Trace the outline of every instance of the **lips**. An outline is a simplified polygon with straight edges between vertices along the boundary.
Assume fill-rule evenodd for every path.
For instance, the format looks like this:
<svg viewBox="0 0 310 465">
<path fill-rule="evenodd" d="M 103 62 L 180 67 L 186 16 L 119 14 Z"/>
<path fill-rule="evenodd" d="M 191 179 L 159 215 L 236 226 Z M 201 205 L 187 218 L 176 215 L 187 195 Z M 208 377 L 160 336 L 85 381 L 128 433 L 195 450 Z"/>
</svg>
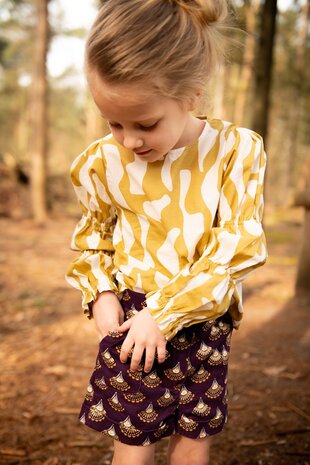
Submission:
<svg viewBox="0 0 310 465">
<path fill-rule="evenodd" d="M 135 154 L 139 156 L 144 156 L 148 154 L 153 150 L 151 149 L 143 151 L 136 152 L 138 151 L 135 151 Z"/>
</svg>

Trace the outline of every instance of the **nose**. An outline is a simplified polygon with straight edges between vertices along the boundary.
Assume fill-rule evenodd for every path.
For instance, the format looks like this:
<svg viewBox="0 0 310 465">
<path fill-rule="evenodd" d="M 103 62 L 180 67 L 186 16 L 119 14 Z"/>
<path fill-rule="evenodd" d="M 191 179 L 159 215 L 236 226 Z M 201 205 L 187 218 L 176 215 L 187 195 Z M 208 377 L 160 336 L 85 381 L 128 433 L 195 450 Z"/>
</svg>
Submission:
<svg viewBox="0 0 310 465">
<path fill-rule="evenodd" d="M 133 133 L 131 133 L 125 132 L 123 138 L 123 146 L 126 148 L 130 150 L 133 150 L 139 148 L 143 146 L 143 140 L 138 136 Z"/>
</svg>

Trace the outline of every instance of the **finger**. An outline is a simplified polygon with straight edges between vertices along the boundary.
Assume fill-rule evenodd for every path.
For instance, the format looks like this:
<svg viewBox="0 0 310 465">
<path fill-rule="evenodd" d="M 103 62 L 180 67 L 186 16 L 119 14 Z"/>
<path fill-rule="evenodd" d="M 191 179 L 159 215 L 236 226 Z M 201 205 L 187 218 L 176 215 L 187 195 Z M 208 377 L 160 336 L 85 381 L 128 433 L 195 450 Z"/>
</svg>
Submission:
<svg viewBox="0 0 310 465">
<path fill-rule="evenodd" d="M 163 363 L 165 361 L 166 357 L 166 344 L 162 344 L 162 345 L 157 346 L 157 358 L 159 363 Z"/>
<path fill-rule="evenodd" d="M 129 354 L 134 344 L 134 341 L 127 335 L 121 347 L 120 356 L 120 360 L 122 363 L 126 363 Z"/>
<path fill-rule="evenodd" d="M 131 359 L 130 370 L 133 371 L 137 371 L 140 365 L 144 350 L 144 346 L 140 345 L 142 346 L 135 345 Z"/>
<path fill-rule="evenodd" d="M 155 353 L 156 347 L 149 347 L 149 345 L 146 349 L 146 354 L 145 358 L 144 371 L 147 372 L 151 371 L 151 369 L 153 365 L 155 357 Z"/>
<path fill-rule="evenodd" d="M 128 319 L 130 320 L 127 320 L 120 325 L 118 329 L 119 332 L 125 332 L 130 329 L 130 328 L 132 324 L 132 319 Z"/>
</svg>

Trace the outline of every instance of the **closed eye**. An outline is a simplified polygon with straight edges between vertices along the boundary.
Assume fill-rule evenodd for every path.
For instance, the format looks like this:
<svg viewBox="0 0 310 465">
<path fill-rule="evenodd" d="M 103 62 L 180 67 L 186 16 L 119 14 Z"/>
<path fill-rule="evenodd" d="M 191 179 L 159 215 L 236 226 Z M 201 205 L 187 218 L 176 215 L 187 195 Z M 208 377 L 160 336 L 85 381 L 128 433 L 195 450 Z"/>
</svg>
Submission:
<svg viewBox="0 0 310 465">
<path fill-rule="evenodd" d="M 155 123 L 150 126 L 145 126 L 140 124 L 139 126 L 141 130 L 146 131 L 151 131 L 157 127 L 158 123 L 157 121 L 156 123 Z"/>
<path fill-rule="evenodd" d="M 154 130 L 157 126 L 159 122 L 158 120 L 157 122 L 149 126 L 146 126 L 141 124 L 137 124 L 138 128 L 143 131 L 145 131 L 145 132 Z M 112 122 L 109 122 L 109 126 L 112 128 L 117 129 L 122 129 L 122 128 L 121 124 Z"/>
<path fill-rule="evenodd" d="M 122 127 L 120 124 L 116 123 L 111 123 L 110 121 L 109 126 L 114 128 L 117 129 L 121 129 Z"/>
</svg>

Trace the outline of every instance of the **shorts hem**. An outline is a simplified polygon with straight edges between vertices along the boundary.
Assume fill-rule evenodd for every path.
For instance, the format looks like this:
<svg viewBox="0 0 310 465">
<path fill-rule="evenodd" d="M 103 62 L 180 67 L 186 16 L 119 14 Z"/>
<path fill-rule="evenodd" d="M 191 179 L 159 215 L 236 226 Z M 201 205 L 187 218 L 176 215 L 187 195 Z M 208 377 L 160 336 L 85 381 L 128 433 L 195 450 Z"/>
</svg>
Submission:
<svg viewBox="0 0 310 465">
<path fill-rule="evenodd" d="M 113 440 L 119 441 L 124 444 L 136 446 L 146 446 L 157 442 L 166 437 L 170 436 L 175 433 L 173 425 L 166 425 L 164 432 L 159 432 L 159 430 L 142 431 L 138 438 L 126 437 L 123 433 L 120 437 L 120 429 L 117 423 L 107 418 L 107 421 L 111 424 L 105 428 L 104 426 L 96 425 L 91 422 L 79 420 L 81 424 L 90 428 Z M 158 437 L 155 437 L 157 433 Z"/>
</svg>

